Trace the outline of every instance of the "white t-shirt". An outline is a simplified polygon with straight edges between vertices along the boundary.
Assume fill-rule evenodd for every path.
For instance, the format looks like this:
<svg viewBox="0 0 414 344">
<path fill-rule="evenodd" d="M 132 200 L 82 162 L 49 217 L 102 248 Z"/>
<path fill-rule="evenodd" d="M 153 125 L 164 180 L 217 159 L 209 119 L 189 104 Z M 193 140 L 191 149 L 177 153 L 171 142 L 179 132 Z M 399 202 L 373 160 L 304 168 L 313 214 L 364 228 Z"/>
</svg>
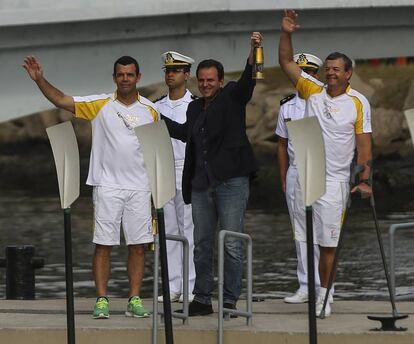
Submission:
<svg viewBox="0 0 414 344">
<path fill-rule="evenodd" d="M 294 156 L 294 152 L 291 137 L 290 139 L 287 127 L 287 122 L 301 119 L 304 117 L 305 111 L 306 101 L 300 97 L 296 94 L 293 98 L 281 105 L 279 112 L 278 120 L 277 125 L 275 132 L 278 136 L 283 138 L 288 139 L 288 145 L 287 150 L 289 158 L 289 164 L 295 166 Z"/>
<path fill-rule="evenodd" d="M 181 124 L 186 122 L 186 113 L 188 104 L 194 100 L 190 91 L 188 89 L 184 96 L 179 99 L 174 101 L 170 100 L 169 95 L 166 96 L 157 101 L 154 102 L 154 105 L 159 113 L 167 117 L 172 120 Z M 172 143 L 176 167 L 184 165 L 185 152 L 185 148 L 186 144 L 180 140 L 172 138 Z"/>
<path fill-rule="evenodd" d="M 92 145 L 87 185 L 104 186 L 130 190 L 150 191 L 149 181 L 138 139 L 135 134 L 134 127 L 153 122 L 158 120 L 158 113 L 154 108 L 154 104 L 139 94 L 136 102 L 128 106 L 116 100 L 116 94 L 102 94 L 82 97 L 73 97 L 75 104 L 75 117 L 90 120 L 92 124 Z"/>
<path fill-rule="evenodd" d="M 345 93 L 333 98 L 327 94 L 325 85 L 306 73 L 302 71 L 301 76 L 296 86 L 299 93 L 306 101 L 306 105 L 305 116 L 317 116 L 322 129 L 325 148 L 326 160 L 326 179 L 336 181 L 348 181 L 350 176 L 350 165 L 353 158 L 355 146 L 355 136 L 359 134 L 368 133 L 372 133 L 371 124 L 371 112 L 368 100 L 361 94 L 348 86 Z"/>
</svg>

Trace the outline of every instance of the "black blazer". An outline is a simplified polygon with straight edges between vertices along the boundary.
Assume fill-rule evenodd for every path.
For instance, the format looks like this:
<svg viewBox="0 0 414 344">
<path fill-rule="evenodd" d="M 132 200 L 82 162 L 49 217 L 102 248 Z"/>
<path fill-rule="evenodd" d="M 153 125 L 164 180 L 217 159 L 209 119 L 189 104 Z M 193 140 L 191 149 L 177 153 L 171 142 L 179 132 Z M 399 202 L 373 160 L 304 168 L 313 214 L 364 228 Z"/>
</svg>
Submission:
<svg viewBox="0 0 414 344">
<path fill-rule="evenodd" d="M 224 181 L 230 178 L 251 175 L 258 169 L 256 160 L 251 146 L 246 134 L 245 118 L 246 114 L 246 105 L 251 98 L 256 83 L 252 78 L 252 66 L 247 63 L 244 71 L 238 81 L 231 81 L 223 88 L 206 109 L 206 125 L 209 150 L 206 157 L 214 177 L 219 181 Z M 186 148 L 182 184 L 183 199 L 187 204 L 191 203 L 191 182 L 194 175 L 195 163 L 195 149 L 192 137 L 193 127 L 199 114 L 203 111 L 204 98 L 198 98 L 189 104 L 186 114 L 187 120 L 182 125 L 163 116 L 171 137 L 175 138 L 187 143 Z"/>
</svg>

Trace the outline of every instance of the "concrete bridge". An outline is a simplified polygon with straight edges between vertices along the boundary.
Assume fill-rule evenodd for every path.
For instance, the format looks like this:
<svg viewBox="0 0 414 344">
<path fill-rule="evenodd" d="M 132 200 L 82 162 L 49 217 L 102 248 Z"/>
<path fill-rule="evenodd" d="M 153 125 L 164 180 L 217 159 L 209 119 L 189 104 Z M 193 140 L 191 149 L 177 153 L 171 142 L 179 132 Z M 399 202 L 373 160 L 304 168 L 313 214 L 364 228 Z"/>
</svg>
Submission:
<svg viewBox="0 0 414 344">
<path fill-rule="evenodd" d="M 24 56 L 32 53 L 39 58 L 44 67 L 46 77 L 67 94 L 78 95 L 112 91 L 114 87 L 111 78 L 113 61 L 118 57 L 125 54 L 134 56 L 139 60 L 143 76 L 140 85 L 147 85 L 162 80 L 160 53 L 169 50 L 176 50 L 194 57 L 196 62 L 209 57 L 221 60 L 227 71 L 242 70 L 249 45 L 249 32 L 256 30 L 265 33 L 265 66 L 277 65 L 276 53 L 281 13 L 284 8 L 295 8 L 300 11 L 302 28 L 295 37 L 295 49 L 313 52 L 323 57 L 332 50 L 343 51 L 355 59 L 380 57 L 414 56 L 414 5 L 413 0 L 297 0 L 212 0 L 208 1 L 186 0 L 110 0 L 89 1 L 83 0 L 27 0 L 23 1 L 0 0 L 0 63 L 1 67 L 0 96 L 0 122 L 51 108 L 51 104 L 44 99 L 21 67 Z"/>
</svg>

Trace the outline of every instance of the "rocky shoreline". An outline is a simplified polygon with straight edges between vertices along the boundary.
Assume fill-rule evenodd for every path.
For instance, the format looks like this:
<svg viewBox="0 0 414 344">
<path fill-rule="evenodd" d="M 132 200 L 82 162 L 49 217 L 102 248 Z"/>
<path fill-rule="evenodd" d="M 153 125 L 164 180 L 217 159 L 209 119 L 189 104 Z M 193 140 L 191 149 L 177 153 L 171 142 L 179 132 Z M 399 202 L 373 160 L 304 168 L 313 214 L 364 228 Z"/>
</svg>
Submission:
<svg viewBox="0 0 414 344">
<path fill-rule="evenodd" d="M 410 65 L 402 67 L 392 66 L 371 67 L 363 65 L 357 68 L 351 81 L 352 87 L 366 95 L 372 106 L 373 139 L 375 162 L 374 185 L 379 207 L 405 211 L 414 209 L 414 200 L 410 200 L 414 186 L 414 150 L 402 109 L 414 108 L 414 66 Z M 57 194 L 57 185 L 52 154 L 46 135 L 45 128 L 72 118 L 71 114 L 61 110 L 54 109 L 0 124 L 0 186 L 1 194 L 5 194 L 18 190 L 26 190 L 29 194 L 44 195 Z M 261 167 L 257 177 L 252 183 L 251 202 L 252 207 L 284 207 L 284 199 L 280 187 L 276 158 L 277 139 L 274 133 L 280 100 L 295 91 L 277 67 L 266 71 L 266 81 L 258 83 L 253 97 L 247 108 L 248 113 L 246 123 L 248 136 L 253 145 Z M 72 119 L 78 140 L 81 158 L 81 174 L 82 194 L 88 194 L 91 189 L 83 185 L 86 179 L 91 138 L 90 122 Z M 163 82 L 144 88 L 139 92 L 150 99 L 155 99 L 166 92 Z M 194 78 L 188 87 L 197 94 Z M 238 77 L 235 73 L 225 77 L 229 80 Z"/>
</svg>

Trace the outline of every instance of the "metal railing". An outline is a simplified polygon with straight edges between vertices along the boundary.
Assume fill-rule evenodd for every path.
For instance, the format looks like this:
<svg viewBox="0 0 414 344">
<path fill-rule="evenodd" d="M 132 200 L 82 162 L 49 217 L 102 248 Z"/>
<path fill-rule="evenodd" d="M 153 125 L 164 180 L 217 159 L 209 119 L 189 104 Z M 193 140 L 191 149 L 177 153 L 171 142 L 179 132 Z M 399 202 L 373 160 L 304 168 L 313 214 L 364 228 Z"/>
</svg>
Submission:
<svg viewBox="0 0 414 344">
<path fill-rule="evenodd" d="M 219 234 L 219 254 L 218 261 L 219 269 L 218 284 L 219 288 L 218 295 L 218 343 L 223 344 L 223 316 L 225 320 L 229 320 L 231 314 L 244 317 L 246 318 L 246 322 L 248 326 L 252 326 L 252 318 L 253 314 L 252 309 L 252 238 L 247 234 L 223 230 Z M 246 311 L 224 308 L 223 303 L 224 275 L 224 244 L 226 236 L 232 236 L 243 240 L 247 242 L 247 274 L 246 278 L 247 282 Z"/>
<path fill-rule="evenodd" d="M 184 324 L 188 324 L 188 313 L 189 305 L 188 298 L 189 292 L 188 288 L 189 280 L 189 243 L 187 239 L 183 236 L 174 235 L 166 234 L 166 240 L 177 241 L 181 242 L 183 246 L 183 309 L 182 313 L 172 312 L 172 317 L 182 319 Z M 159 263 L 159 238 L 157 234 L 154 238 L 154 269 L 153 276 L 154 281 L 153 284 L 153 313 L 152 318 L 153 322 L 152 331 L 152 343 L 155 344 L 157 343 L 158 330 L 158 315 L 163 316 L 163 312 L 158 310 L 158 295 Z"/>
<path fill-rule="evenodd" d="M 403 296 L 396 296 L 395 267 L 395 235 L 396 231 L 414 229 L 414 222 L 405 223 L 393 224 L 389 227 L 389 236 L 390 258 L 390 281 L 392 293 L 394 296 L 394 298 L 401 300 L 407 298 L 413 298 L 414 294 L 411 294 Z"/>
</svg>

